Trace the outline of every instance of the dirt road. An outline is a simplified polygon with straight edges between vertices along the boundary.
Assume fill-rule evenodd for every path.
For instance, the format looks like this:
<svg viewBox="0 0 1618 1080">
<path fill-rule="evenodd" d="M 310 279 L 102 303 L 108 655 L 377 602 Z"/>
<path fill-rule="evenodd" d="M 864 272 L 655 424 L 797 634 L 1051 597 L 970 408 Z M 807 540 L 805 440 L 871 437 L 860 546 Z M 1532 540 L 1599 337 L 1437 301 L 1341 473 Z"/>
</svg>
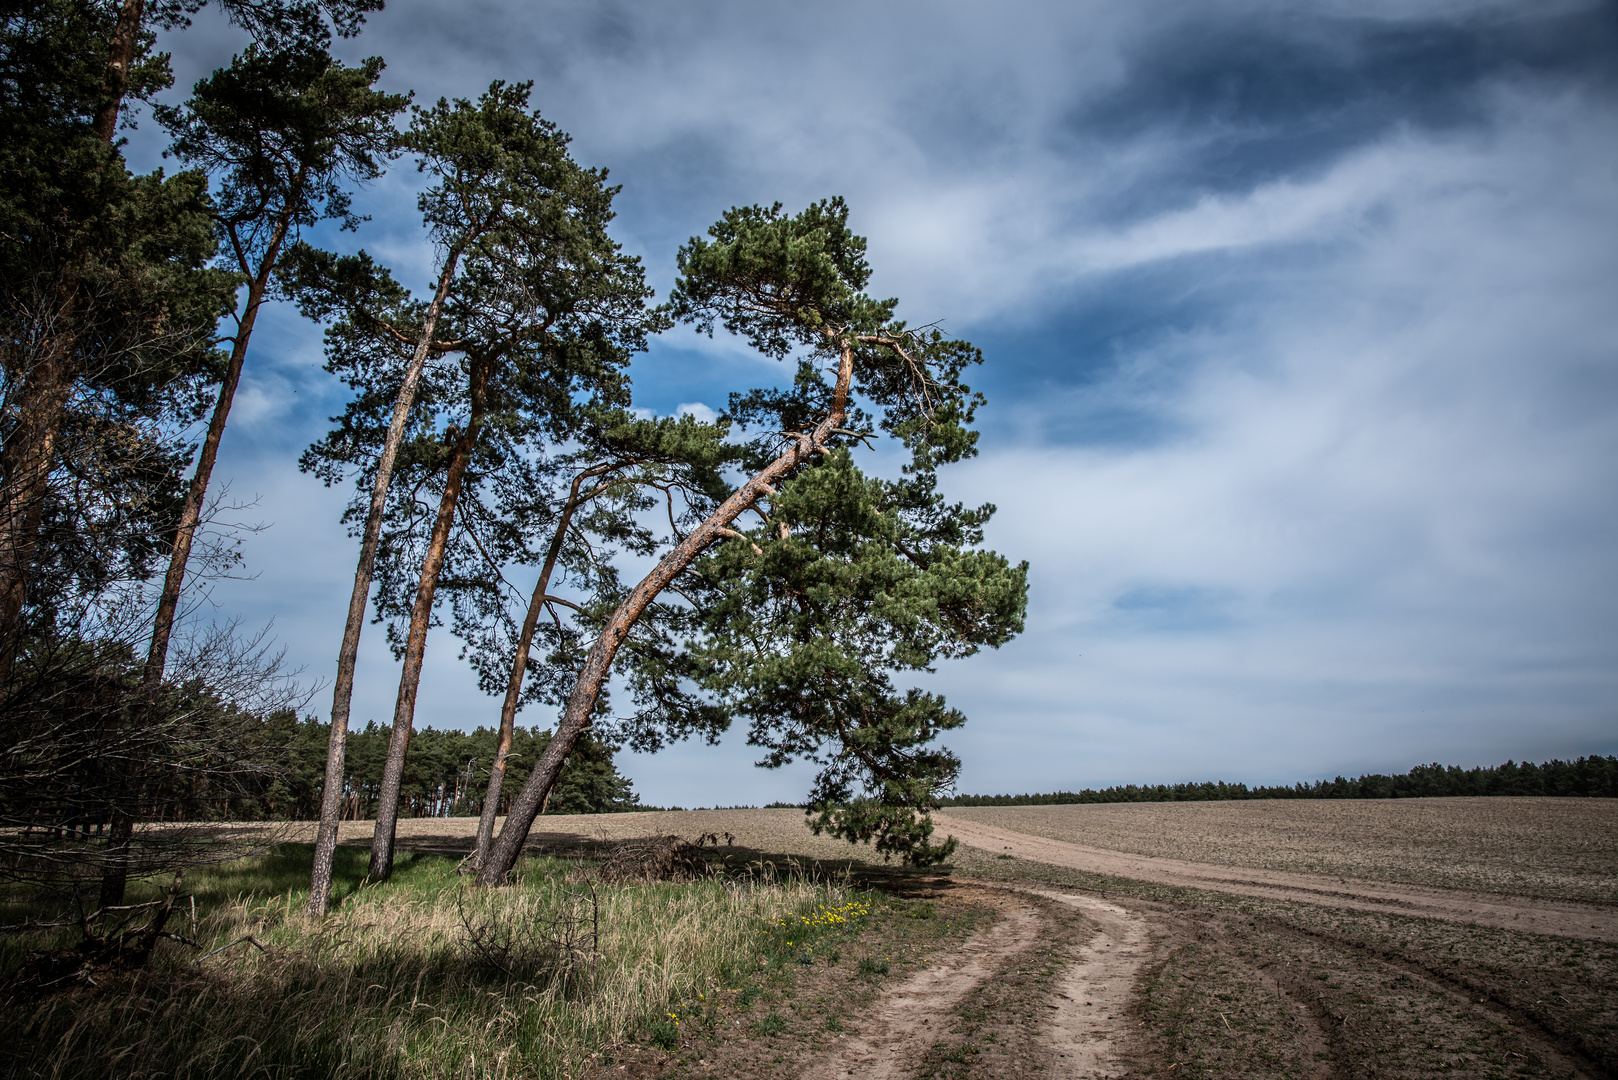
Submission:
<svg viewBox="0 0 1618 1080">
<path fill-rule="evenodd" d="M 968 993 L 1004 968 L 1006 959 L 1027 948 L 1036 938 L 1040 924 L 1037 910 L 1029 904 L 1013 902 L 1001 905 L 1004 918 L 957 949 L 935 957 L 928 966 L 882 996 L 877 1007 L 870 1009 L 861 1033 L 841 1042 L 833 1054 L 800 1073 L 801 1080 L 838 1080 L 851 1075 L 867 1080 L 890 1080 L 911 1075 L 914 1066 L 949 1025 L 949 1017 Z"/>
<path fill-rule="evenodd" d="M 978 1080 L 1009 1080 L 1032 1073 L 1076 1080 L 1098 1080 L 1126 1075 L 1132 995 L 1141 967 L 1153 953 L 1154 937 L 1143 914 L 1097 898 L 1058 890 L 985 890 L 968 885 L 961 891 L 999 911 L 1000 919 L 960 947 L 931 956 L 926 968 L 884 993 L 860 1018 L 857 1034 L 838 1040 L 827 1055 L 799 1071 L 800 1080 L 889 1080 L 952 1075 L 957 1067 Z"/>
<path fill-rule="evenodd" d="M 1097 929 L 1059 979 L 1045 1040 L 1059 1065 L 1057 1075 L 1087 1078 L 1124 1076 L 1124 1056 L 1127 1022 L 1138 973 L 1153 951 L 1152 936 L 1142 913 L 1087 895 L 1039 890 L 1038 894 L 1080 911 Z"/>
<path fill-rule="evenodd" d="M 1566 902 L 1488 894 L 1157 858 L 1074 844 L 971 821 L 941 813 L 934 816 L 937 831 L 983 851 L 1094 873 L 1154 883 L 1362 911 L 1382 911 L 1467 924 L 1604 942 L 1618 942 L 1618 909 Z"/>
<path fill-rule="evenodd" d="M 1596 905 L 1154 858 L 1036 836 L 942 814 L 938 830 L 989 854 L 1112 877 L 1255 898 L 1238 908 L 1198 900 L 1195 893 L 1167 903 L 1007 880 L 1002 922 L 932 968 L 887 992 L 867 1011 L 850 1037 L 798 1075 L 816 1080 L 972 1077 L 987 1080 L 1040 1075 L 1088 1080 L 1129 1076 L 1411 1078 L 1453 1073 L 1588 1080 L 1617 1076 L 1618 1006 L 1609 990 L 1618 912 Z M 1029 959 L 1037 942 L 1057 942 L 1039 962 Z"/>
</svg>

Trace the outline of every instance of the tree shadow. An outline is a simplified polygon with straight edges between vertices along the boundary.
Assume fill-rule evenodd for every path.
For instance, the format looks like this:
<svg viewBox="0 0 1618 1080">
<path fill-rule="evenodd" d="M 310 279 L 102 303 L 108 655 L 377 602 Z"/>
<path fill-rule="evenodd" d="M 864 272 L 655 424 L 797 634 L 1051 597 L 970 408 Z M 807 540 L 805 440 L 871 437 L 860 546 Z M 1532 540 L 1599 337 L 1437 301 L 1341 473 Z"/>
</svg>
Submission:
<svg viewBox="0 0 1618 1080">
<path fill-rule="evenodd" d="M 812 879 L 845 882 L 856 888 L 876 890 L 906 898 L 927 897 L 952 887 L 951 866 L 915 867 L 856 858 L 822 859 L 784 851 L 773 851 L 739 844 L 718 842 L 704 845 L 700 850 L 717 874 L 742 877 L 763 874 L 779 877 L 801 875 Z M 534 831 L 523 848 L 525 857 L 546 857 L 582 863 L 598 863 L 607 859 L 621 843 L 646 838 L 619 838 L 605 840 L 574 832 Z M 471 852 L 471 840 L 454 848 L 448 838 L 422 838 L 431 841 L 424 849 L 443 854 Z"/>
</svg>

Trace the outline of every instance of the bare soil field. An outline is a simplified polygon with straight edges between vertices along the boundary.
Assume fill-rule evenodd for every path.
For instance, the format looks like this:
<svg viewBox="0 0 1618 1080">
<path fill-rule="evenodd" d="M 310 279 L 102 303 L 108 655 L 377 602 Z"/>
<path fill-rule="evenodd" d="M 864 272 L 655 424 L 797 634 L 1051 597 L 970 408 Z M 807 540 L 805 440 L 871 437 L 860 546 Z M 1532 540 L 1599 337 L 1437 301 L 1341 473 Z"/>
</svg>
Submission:
<svg viewBox="0 0 1618 1080">
<path fill-rule="evenodd" d="M 963 845 L 1006 858 L 1018 858 L 1092 873 L 1188 889 L 1208 889 L 1224 893 L 1368 911 L 1413 915 L 1478 925 L 1618 943 L 1618 907 L 1553 899 L 1283 871 L 1145 856 L 1076 844 L 954 818 L 943 818 L 938 824 Z"/>
<path fill-rule="evenodd" d="M 1454 798 L 1382 800 L 1259 800 L 1239 802 L 1101 804 L 1037 807 L 950 808 L 942 819 L 983 824 L 1070 843 L 1157 858 L 1505 894 L 1618 904 L 1618 800 L 1537 798 Z"/>
<path fill-rule="evenodd" d="M 673 1054 L 648 1045 L 611 1048 L 589 1071 L 596 1076 L 750 1076 L 919 1078 L 1109 1077 L 1415 1080 L 1448 1077 L 1618 1078 L 1618 931 L 1618 806 L 1593 800 L 1459 799 L 1360 803 L 1221 803 L 952 810 L 939 817 L 939 832 L 967 840 L 946 872 L 903 871 L 860 860 L 870 852 L 809 834 L 797 810 L 703 811 L 541 818 L 532 837 L 533 851 L 589 855 L 624 837 L 718 833 L 731 860 L 799 864 L 821 874 L 850 873 L 937 909 L 939 922 L 914 924 L 929 933 L 869 945 L 904 957 L 879 977 L 846 965 L 806 968 L 765 1013 L 726 1011 L 701 1042 Z M 403 843 L 453 853 L 469 846 L 471 821 L 401 821 Z M 370 824 L 345 825 L 344 842 L 368 840 Z M 1595 920 L 1588 930 L 1555 921 L 1564 917 Z M 1389 896 L 1428 897 L 1425 903 L 1389 903 Z"/>
</svg>

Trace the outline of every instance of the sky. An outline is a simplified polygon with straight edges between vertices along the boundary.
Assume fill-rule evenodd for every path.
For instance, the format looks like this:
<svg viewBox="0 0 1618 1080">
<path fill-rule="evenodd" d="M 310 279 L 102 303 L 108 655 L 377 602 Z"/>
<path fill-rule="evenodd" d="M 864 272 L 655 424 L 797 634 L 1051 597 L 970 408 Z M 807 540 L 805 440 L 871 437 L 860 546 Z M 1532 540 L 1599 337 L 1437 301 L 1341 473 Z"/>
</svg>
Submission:
<svg viewBox="0 0 1618 1080">
<path fill-rule="evenodd" d="M 944 474 L 952 498 L 997 504 L 988 545 L 1031 568 L 1027 630 L 1012 643 L 922 676 L 971 719 L 944 741 L 962 757 L 961 792 L 1019 792 L 1212 779 L 1273 784 L 1441 762 L 1466 766 L 1618 751 L 1618 5 L 1586 2 L 1174 2 L 961 3 L 543 2 L 392 0 L 339 55 L 386 57 L 386 89 L 474 98 L 495 79 L 534 81 L 533 102 L 573 137 L 573 156 L 622 184 L 614 234 L 666 295 L 678 246 L 733 205 L 846 197 L 875 269 L 870 291 L 984 349 L 981 455 Z M 297 472 L 296 457 L 343 407 L 343 388 L 321 370 L 320 330 L 279 309 L 260 322 L 216 472 L 268 527 L 246 540 L 249 579 L 218 584 L 212 615 L 272 626 L 292 662 L 329 687 L 358 548 L 337 520 L 347 496 Z M 690 807 L 802 800 L 808 769 L 760 770 L 741 737 L 618 759 L 647 803 Z M 788 375 L 735 342 L 673 330 L 633 364 L 637 404 L 660 414 L 723 409 L 729 393 Z M 421 180 L 407 160 L 357 198 L 370 222 L 324 243 L 366 248 L 422 292 L 433 272 L 413 202 Z M 417 725 L 494 725 L 500 703 L 481 694 L 445 630 L 430 640 Z M 182 89 L 241 47 L 236 32 L 205 10 L 193 29 L 165 37 Z M 362 642 L 354 720 L 390 721 L 399 671 L 374 624 Z M 133 165 L 160 165 L 161 135 L 149 121 L 130 135 Z"/>
</svg>

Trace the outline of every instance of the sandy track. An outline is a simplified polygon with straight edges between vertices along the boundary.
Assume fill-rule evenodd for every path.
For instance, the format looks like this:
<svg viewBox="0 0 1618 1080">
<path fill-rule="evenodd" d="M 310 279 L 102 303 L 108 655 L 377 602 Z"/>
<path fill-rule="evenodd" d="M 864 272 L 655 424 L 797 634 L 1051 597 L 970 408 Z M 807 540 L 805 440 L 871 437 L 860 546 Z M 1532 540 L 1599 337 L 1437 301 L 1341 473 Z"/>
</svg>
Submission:
<svg viewBox="0 0 1618 1080">
<path fill-rule="evenodd" d="M 1003 919 L 956 950 L 933 958 L 928 966 L 886 994 L 868 1013 L 863 1033 L 842 1041 L 833 1055 L 801 1071 L 802 1080 L 839 1080 L 852 1075 L 864 1080 L 885 1080 L 906 1076 L 948 1025 L 948 1014 L 968 992 L 999 969 L 1004 958 L 1023 949 L 1035 939 L 1041 919 L 1031 904 L 1010 902 L 1003 907 Z"/>
<path fill-rule="evenodd" d="M 1056 1061 L 1055 1075 L 1083 1080 L 1120 1077 L 1127 1071 L 1121 1059 L 1126 1012 L 1133 996 L 1137 974 L 1152 949 L 1145 918 L 1122 907 L 1094 897 L 1042 890 L 1029 890 L 1080 911 L 1098 927 L 1075 961 L 1063 974 L 1046 1040 Z"/>
<path fill-rule="evenodd" d="M 1350 909 L 1429 917 L 1470 924 L 1606 942 L 1618 942 L 1618 909 L 1566 902 L 1503 896 L 1409 885 L 1380 883 L 1338 877 L 1225 866 L 1129 854 L 1030 835 L 942 814 L 933 816 L 938 831 L 981 850 L 1094 873 L 1155 883 Z"/>
<path fill-rule="evenodd" d="M 1043 931 L 1049 929 L 1054 912 L 1016 899 L 1002 885 L 991 891 L 1004 918 L 954 951 L 934 957 L 928 967 L 882 996 L 863 1018 L 861 1033 L 840 1042 L 832 1056 L 810 1064 L 798 1074 L 801 1080 L 894 1080 L 914 1074 L 929 1049 L 944 1039 L 956 1009 L 984 980 L 1018 977 L 1027 973 L 1013 970 Z M 1044 889 L 1013 887 L 1012 892 L 1027 892 L 1078 911 L 1092 932 L 1054 984 L 1054 993 L 1039 1011 L 1040 1030 L 1035 1040 L 1040 1057 L 1048 1061 L 1048 1075 L 1073 1080 L 1101 1080 L 1125 1075 L 1122 1053 L 1138 971 L 1154 948 L 1144 916 L 1095 897 Z"/>
</svg>

